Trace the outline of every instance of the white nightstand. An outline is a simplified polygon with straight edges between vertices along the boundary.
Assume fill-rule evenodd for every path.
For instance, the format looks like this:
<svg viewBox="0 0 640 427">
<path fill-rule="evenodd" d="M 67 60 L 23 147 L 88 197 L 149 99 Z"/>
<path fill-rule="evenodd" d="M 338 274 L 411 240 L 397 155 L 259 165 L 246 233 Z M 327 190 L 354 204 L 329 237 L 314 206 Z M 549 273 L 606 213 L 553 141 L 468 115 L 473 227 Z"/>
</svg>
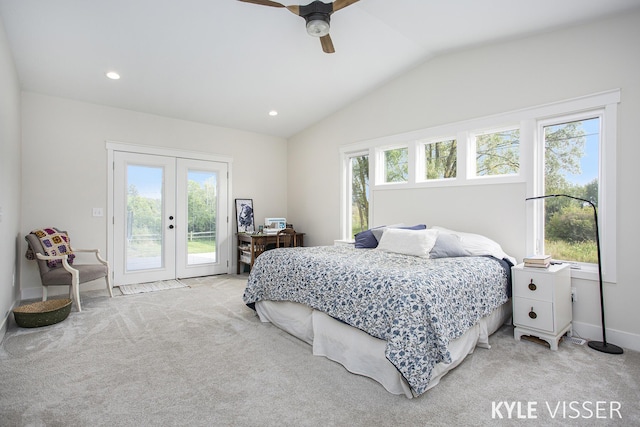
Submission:
<svg viewBox="0 0 640 427">
<path fill-rule="evenodd" d="M 519 340 L 522 335 L 531 335 L 549 342 L 551 350 L 557 350 L 559 341 L 564 334 L 571 329 L 572 314 L 571 291 L 571 277 L 569 264 L 552 265 L 547 268 L 525 268 L 523 264 L 512 267 L 513 283 L 513 309 L 514 339 Z"/>
</svg>

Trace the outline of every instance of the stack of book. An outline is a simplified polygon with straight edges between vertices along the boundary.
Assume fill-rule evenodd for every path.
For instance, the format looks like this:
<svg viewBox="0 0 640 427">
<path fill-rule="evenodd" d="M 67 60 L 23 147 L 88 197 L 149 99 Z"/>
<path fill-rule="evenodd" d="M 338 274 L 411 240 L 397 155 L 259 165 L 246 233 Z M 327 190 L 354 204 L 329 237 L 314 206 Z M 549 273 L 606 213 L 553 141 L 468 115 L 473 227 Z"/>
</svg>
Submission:
<svg viewBox="0 0 640 427">
<path fill-rule="evenodd" d="M 524 258 L 524 267 L 545 268 L 549 267 L 552 260 L 550 255 L 535 255 L 529 256 Z"/>
</svg>

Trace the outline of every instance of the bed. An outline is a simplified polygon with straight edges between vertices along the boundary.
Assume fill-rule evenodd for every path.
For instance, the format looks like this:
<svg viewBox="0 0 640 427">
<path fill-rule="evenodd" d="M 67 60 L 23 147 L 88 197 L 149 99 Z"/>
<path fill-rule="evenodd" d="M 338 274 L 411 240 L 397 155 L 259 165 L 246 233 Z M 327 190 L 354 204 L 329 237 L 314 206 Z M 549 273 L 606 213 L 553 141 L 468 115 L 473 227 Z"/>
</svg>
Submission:
<svg viewBox="0 0 640 427">
<path fill-rule="evenodd" d="M 511 317 L 510 266 L 516 261 L 504 254 L 498 244 L 482 236 L 439 228 L 395 231 L 397 228 L 384 228 L 375 248 L 359 248 L 344 245 L 278 249 L 266 252 L 257 258 L 249 277 L 243 297 L 244 302 L 256 311 L 262 321 L 271 323 L 311 345 L 315 355 L 321 355 L 342 364 L 348 371 L 375 379 L 390 393 L 413 397 L 421 395 L 437 384 L 444 375 L 464 360 L 478 346 L 490 349 L 489 336 Z M 457 251 L 442 251 L 442 246 L 436 243 L 446 241 L 449 249 L 454 242 Z"/>
</svg>

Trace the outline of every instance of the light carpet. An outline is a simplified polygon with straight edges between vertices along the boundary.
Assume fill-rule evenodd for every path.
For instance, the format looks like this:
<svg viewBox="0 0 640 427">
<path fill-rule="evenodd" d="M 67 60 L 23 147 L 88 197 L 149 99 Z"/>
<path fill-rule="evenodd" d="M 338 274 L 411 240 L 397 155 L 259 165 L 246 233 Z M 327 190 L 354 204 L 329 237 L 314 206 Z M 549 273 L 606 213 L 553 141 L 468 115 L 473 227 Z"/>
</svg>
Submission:
<svg viewBox="0 0 640 427">
<path fill-rule="evenodd" d="M 178 280 L 168 280 L 164 281 L 160 281 L 137 284 L 123 285 L 118 287 L 123 295 L 129 295 L 141 293 L 154 292 L 164 290 L 175 289 L 185 287 L 187 287 L 187 285 Z"/>
<path fill-rule="evenodd" d="M 12 318 L 0 347 L 0 426 L 433 426 L 565 426 L 640 426 L 640 352 L 626 351 L 620 357 L 598 353 L 585 346 L 561 343 L 558 352 L 530 342 L 513 340 L 513 328 L 506 325 L 490 338 L 492 349 L 478 349 L 436 386 L 417 399 L 391 395 L 371 379 L 349 373 L 339 364 L 313 355 L 310 346 L 269 324 L 262 324 L 254 313 L 241 302 L 247 277 L 233 275 L 183 280 L 189 287 L 129 296 L 108 297 L 106 290 L 82 292 L 83 312 L 74 311 L 61 323 L 37 329 L 17 328 Z M 553 418 L 544 405 L 595 402 L 619 402 L 621 418 L 568 418 L 575 413 L 560 409 Z M 504 404 L 500 406 L 501 419 L 491 410 L 499 401 L 518 406 L 509 419 Z M 524 419 L 529 402 L 535 402 L 537 418 Z"/>
</svg>

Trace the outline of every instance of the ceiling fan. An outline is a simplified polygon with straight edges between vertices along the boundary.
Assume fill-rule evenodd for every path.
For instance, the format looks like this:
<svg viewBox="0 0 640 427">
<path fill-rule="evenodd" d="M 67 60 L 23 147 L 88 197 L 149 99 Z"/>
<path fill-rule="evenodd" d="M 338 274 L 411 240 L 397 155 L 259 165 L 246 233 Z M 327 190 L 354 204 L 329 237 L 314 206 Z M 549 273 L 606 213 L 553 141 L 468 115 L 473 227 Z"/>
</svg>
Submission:
<svg viewBox="0 0 640 427">
<path fill-rule="evenodd" d="M 329 32 L 330 26 L 330 16 L 335 12 L 360 0 L 337 0 L 331 3 L 326 3 L 316 0 L 307 5 L 298 5 L 286 6 L 278 2 L 267 0 L 239 0 L 239 1 L 261 5 L 288 9 L 291 12 L 305 19 L 308 34 L 320 38 L 322 48 L 325 53 L 334 53 L 335 51 Z"/>
</svg>

